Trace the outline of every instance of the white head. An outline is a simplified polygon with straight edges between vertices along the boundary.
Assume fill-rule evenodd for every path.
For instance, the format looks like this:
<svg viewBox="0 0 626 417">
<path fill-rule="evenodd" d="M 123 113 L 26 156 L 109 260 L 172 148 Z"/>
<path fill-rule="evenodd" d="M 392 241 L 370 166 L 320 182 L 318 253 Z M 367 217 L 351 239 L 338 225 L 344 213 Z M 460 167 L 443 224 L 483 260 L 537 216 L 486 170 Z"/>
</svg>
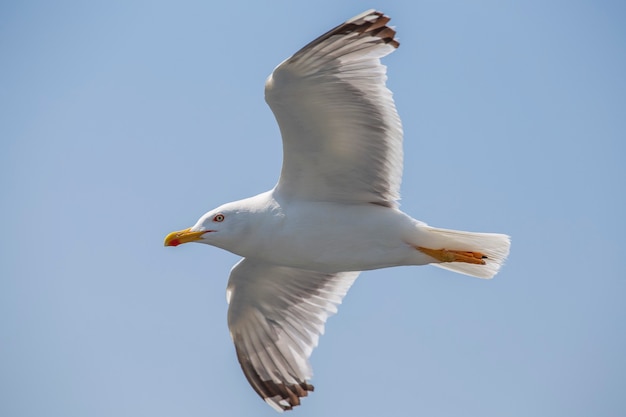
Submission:
<svg viewBox="0 0 626 417">
<path fill-rule="evenodd" d="M 193 242 L 203 243 L 222 248 L 234 252 L 239 244 L 244 241 L 254 223 L 252 217 L 253 214 L 238 202 L 223 205 L 204 214 L 193 227 L 178 231 L 173 232 L 167 235 L 164 241 L 164 246 L 177 246 L 184 243 Z"/>
</svg>

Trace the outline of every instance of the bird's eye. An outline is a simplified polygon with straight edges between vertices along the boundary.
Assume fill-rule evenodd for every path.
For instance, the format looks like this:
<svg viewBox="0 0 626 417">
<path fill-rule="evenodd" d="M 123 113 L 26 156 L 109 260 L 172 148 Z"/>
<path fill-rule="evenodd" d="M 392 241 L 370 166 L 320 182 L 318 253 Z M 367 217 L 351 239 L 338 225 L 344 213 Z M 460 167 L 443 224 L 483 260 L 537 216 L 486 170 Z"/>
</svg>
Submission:
<svg viewBox="0 0 626 417">
<path fill-rule="evenodd" d="M 222 222 L 224 219 L 225 218 L 224 215 L 220 214 L 217 214 L 213 219 L 214 222 Z"/>
</svg>

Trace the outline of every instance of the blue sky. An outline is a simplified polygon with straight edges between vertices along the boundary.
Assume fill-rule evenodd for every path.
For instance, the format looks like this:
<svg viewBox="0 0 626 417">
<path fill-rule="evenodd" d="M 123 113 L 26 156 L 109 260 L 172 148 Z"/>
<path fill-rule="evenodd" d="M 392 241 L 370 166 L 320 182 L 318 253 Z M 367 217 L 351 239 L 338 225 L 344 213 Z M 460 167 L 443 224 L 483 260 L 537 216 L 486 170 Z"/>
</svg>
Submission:
<svg viewBox="0 0 626 417">
<path fill-rule="evenodd" d="M 252 392 L 239 368 L 226 326 L 225 285 L 236 255 L 202 245 L 163 248 L 166 233 L 190 226 L 209 208 L 270 189 L 277 179 L 281 158 L 279 131 L 263 98 L 263 81 L 277 64 L 313 38 L 359 12 L 375 6 L 393 18 L 402 46 L 384 61 L 405 131 L 405 167 L 402 208 L 414 217 L 440 227 L 509 233 L 513 240 L 510 260 L 493 281 L 482 281 L 430 267 L 406 267 L 363 273 L 328 326 L 313 357 L 315 392 L 292 415 L 307 416 L 625 416 L 626 328 L 625 232 L 626 6 L 618 1 L 386 1 L 379 4 L 359 1 L 283 1 L 235 2 L 13 2 L 0 5 L 0 181 L 3 236 L 0 253 L 0 416 L 271 416 L 276 414 Z"/>
</svg>

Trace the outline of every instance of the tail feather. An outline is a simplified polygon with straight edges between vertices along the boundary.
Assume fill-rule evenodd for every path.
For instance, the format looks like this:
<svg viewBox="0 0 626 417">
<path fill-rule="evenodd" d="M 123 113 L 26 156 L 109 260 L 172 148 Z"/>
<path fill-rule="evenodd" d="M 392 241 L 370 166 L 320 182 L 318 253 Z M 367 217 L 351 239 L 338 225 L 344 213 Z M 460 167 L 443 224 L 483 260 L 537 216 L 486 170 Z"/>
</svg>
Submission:
<svg viewBox="0 0 626 417">
<path fill-rule="evenodd" d="M 510 237 L 504 234 L 486 233 L 479 233 L 437 228 L 426 226 L 424 230 L 428 233 L 429 244 L 450 250 L 473 251 L 480 252 L 487 256 L 485 265 L 481 265 L 457 262 L 443 263 L 433 263 L 435 266 L 463 274 L 481 278 L 489 279 L 496 275 L 508 256 L 510 248 Z"/>
</svg>

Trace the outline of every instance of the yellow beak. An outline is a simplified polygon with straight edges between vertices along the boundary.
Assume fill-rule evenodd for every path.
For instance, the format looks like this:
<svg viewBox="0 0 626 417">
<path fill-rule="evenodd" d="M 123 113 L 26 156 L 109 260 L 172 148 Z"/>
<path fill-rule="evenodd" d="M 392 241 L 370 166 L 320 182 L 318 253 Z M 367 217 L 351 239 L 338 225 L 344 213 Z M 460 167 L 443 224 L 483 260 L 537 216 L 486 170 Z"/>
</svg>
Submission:
<svg viewBox="0 0 626 417">
<path fill-rule="evenodd" d="M 164 246 L 177 246 L 184 243 L 192 242 L 200 240 L 201 236 L 207 231 L 191 231 L 191 227 L 180 231 L 176 231 L 171 233 L 166 236 L 164 242 Z"/>
</svg>

